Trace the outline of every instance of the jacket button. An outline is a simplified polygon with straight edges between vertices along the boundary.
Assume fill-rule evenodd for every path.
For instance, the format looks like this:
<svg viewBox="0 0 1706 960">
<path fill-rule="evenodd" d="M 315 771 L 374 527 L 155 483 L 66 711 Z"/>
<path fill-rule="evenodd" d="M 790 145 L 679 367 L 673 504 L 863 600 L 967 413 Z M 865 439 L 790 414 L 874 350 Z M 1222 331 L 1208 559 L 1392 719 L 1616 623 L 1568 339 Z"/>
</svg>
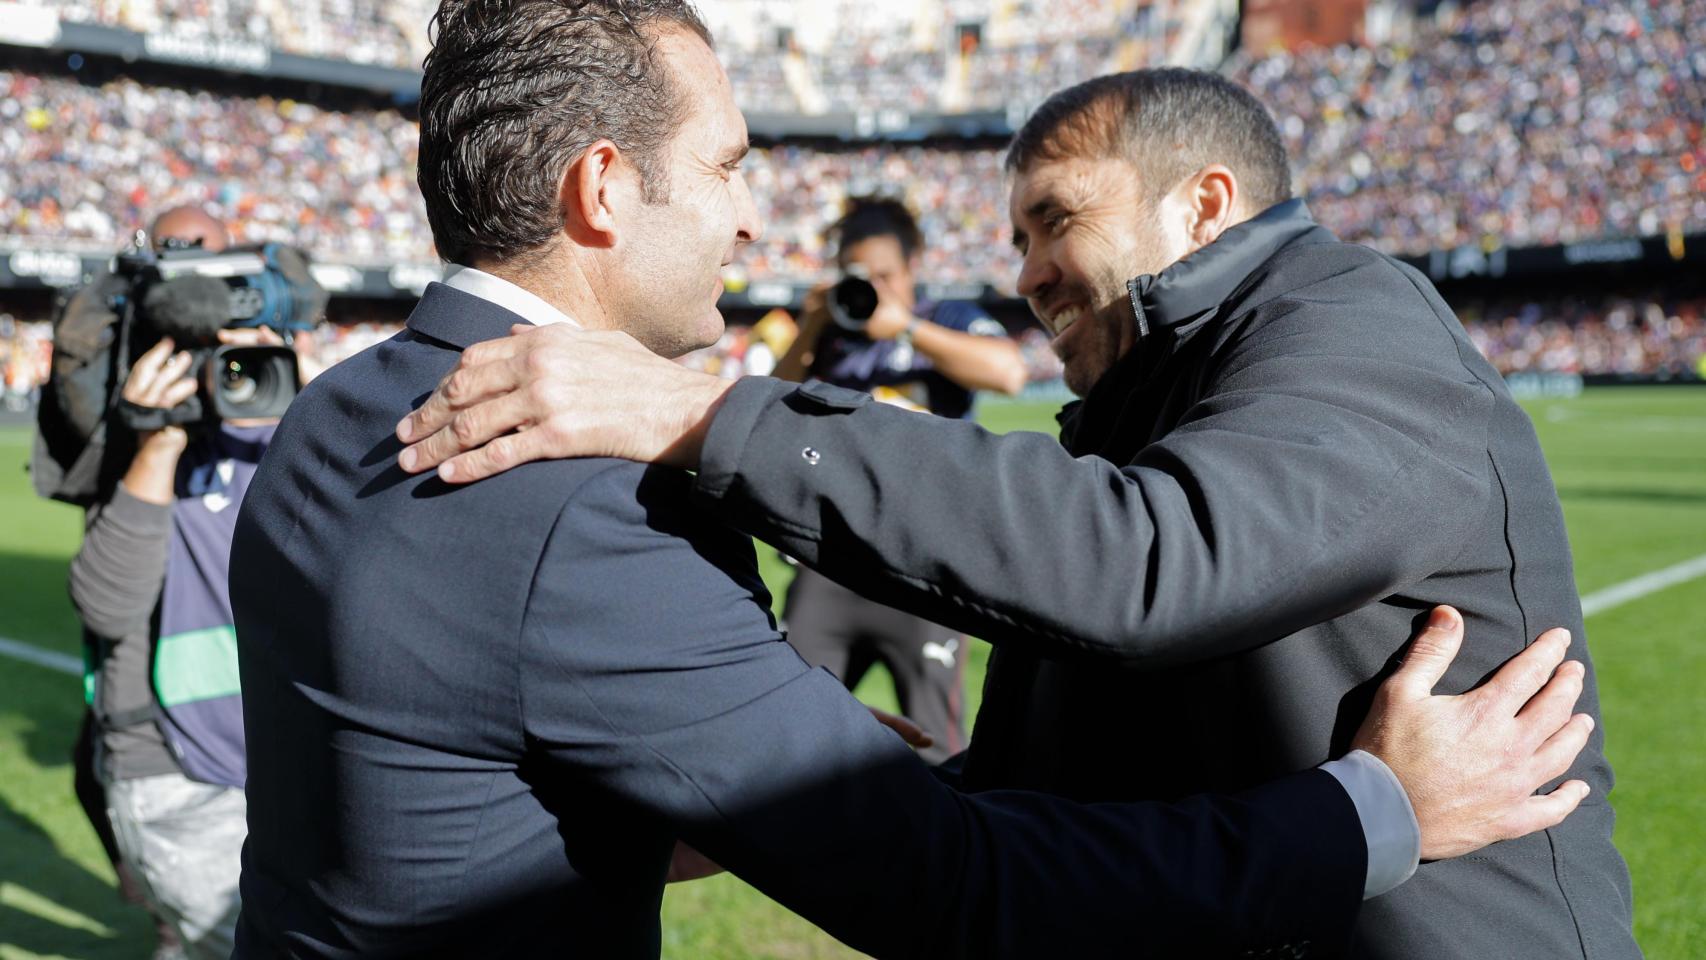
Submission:
<svg viewBox="0 0 1706 960">
<path fill-rule="evenodd" d="M 818 464 L 821 458 L 820 452 L 813 447 L 807 446 L 800 451 L 802 457 L 808 465 L 814 466 Z"/>
</svg>

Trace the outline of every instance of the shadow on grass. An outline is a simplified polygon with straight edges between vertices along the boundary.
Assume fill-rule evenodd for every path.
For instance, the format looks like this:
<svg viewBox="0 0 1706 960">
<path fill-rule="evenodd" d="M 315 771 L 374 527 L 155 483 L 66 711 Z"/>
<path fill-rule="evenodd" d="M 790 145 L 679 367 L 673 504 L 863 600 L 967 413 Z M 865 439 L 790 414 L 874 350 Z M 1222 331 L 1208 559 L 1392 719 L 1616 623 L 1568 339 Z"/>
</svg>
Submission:
<svg viewBox="0 0 1706 960">
<path fill-rule="evenodd" d="M 153 940 L 147 913 L 124 903 L 113 884 L 65 855 L 45 830 L 0 797 L 0 886 L 16 887 L 46 905 L 38 911 L 19 904 L 15 893 L 0 905 L 0 944 L 29 953 L 106 960 L 110 958 L 141 958 L 150 955 Z"/>
<path fill-rule="evenodd" d="M 31 665 L 0 661 L 0 723 L 11 733 L 0 741 L 0 822 L 0 888 L 7 890 L 0 906 L 0 945 L 27 953 L 89 958 L 142 958 L 151 953 L 153 938 L 147 913 L 125 904 L 109 875 L 90 866 L 103 856 L 93 830 L 79 811 L 70 776 L 71 755 L 84 708 L 80 678 Z M 15 626 L 17 607 L 35 599 L 26 594 L 0 612 L 0 632 L 23 640 Z"/>
</svg>

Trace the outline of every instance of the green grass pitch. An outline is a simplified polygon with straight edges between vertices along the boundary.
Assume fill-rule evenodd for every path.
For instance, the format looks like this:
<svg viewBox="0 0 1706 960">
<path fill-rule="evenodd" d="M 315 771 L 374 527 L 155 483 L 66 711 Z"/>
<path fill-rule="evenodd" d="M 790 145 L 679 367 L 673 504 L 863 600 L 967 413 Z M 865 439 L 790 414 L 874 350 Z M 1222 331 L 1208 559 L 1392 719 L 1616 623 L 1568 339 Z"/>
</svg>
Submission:
<svg viewBox="0 0 1706 960">
<path fill-rule="evenodd" d="M 1680 960 L 1706 954 L 1706 713 L 1706 635 L 1697 625 L 1706 606 L 1706 579 L 1694 579 L 1595 615 L 1587 623 L 1601 680 L 1608 748 L 1620 779 L 1611 799 L 1619 812 L 1618 841 L 1634 874 L 1638 937 L 1650 958 Z M 145 914 L 119 903 L 110 871 L 71 794 L 68 754 L 82 706 L 78 679 L 0 657 L 0 960 L 29 957 L 146 958 L 152 945 Z M 1706 388 L 1593 389 L 1579 398 L 1536 401 L 1528 405 L 1550 459 L 1571 531 L 1579 585 L 1585 594 L 1706 553 Z M 0 428 L 0 636 L 76 656 L 79 636 L 64 590 L 65 566 L 78 541 L 81 515 L 71 508 L 35 500 L 22 469 L 30 439 L 23 428 Z M 664 956 L 681 960 L 851 957 L 852 953 L 733 878 L 720 877 L 670 889 L 664 900 Z M 994 430 L 1052 430 L 1052 405 L 987 405 L 981 419 Z M 893 707 L 892 688 L 879 670 L 856 691 L 871 703 Z M 968 671 L 968 699 L 975 710 L 988 648 L 977 644 Z M 762 545 L 759 558 L 774 589 L 784 585 L 787 569 Z"/>
</svg>

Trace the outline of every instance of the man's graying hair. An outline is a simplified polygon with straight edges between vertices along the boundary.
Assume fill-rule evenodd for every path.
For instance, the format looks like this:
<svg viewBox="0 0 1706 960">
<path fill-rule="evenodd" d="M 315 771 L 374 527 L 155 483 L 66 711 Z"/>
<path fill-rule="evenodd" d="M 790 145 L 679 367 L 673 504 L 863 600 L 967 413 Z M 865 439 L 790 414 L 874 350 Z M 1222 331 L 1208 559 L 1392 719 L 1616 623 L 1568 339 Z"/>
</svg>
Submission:
<svg viewBox="0 0 1706 960">
<path fill-rule="evenodd" d="M 1005 161 L 1009 172 L 1025 172 L 1039 163 L 1077 157 L 1130 159 L 1139 169 L 1151 199 L 1158 199 L 1185 178 L 1213 162 L 1231 168 L 1246 196 L 1248 208 L 1254 213 L 1292 197 L 1291 178 L 1284 143 L 1271 115 L 1250 92 L 1214 73 L 1180 68 L 1156 68 L 1105 75 L 1057 92 L 1042 104 L 1014 137 Z"/>
<path fill-rule="evenodd" d="M 688 113 L 688 104 L 669 67 L 654 53 L 659 30 L 671 26 L 689 31 L 711 44 L 711 35 L 687 0 L 443 0 L 433 19 L 433 48 L 425 60 L 421 94 L 418 181 L 439 256 L 461 264 L 479 256 L 503 260 L 540 248 L 562 231 L 558 187 L 568 164 L 599 139 L 610 139 L 639 172 L 646 203 L 668 202 L 669 184 L 661 156 Z"/>
</svg>

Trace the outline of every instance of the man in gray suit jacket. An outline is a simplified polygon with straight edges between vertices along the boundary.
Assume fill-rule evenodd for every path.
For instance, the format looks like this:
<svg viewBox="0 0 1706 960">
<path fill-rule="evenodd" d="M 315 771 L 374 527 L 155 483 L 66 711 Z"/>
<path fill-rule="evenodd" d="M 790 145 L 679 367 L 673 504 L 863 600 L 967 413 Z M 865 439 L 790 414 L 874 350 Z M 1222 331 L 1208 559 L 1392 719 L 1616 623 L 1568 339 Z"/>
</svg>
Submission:
<svg viewBox="0 0 1706 960">
<path fill-rule="evenodd" d="M 616 342 L 541 330 L 481 349 L 401 431 L 416 443 L 403 462 L 462 482 L 533 457 L 608 453 L 699 468 L 694 492 L 709 510 L 867 596 L 991 640 L 996 646 L 962 777 L 968 789 L 1029 788 L 1084 800 L 1175 799 L 1198 791 L 1243 788 L 1341 750 L 1399 650 L 1390 640 L 1436 602 L 1461 603 L 1469 620 L 1465 655 L 1446 680 L 1461 691 L 1528 644 L 1537 623 L 1571 627 L 1573 657 L 1588 660 L 1561 511 L 1531 424 L 1422 276 L 1367 248 L 1339 242 L 1292 199 L 1283 145 L 1268 113 L 1246 92 L 1213 74 L 1160 69 L 1104 77 L 1056 94 L 1026 123 L 1009 152 L 1014 240 L 1026 259 L 1017 285 L 1054 336 L 1070 388 L 1086 398 L 1063 413 L 1061 441 L 904 416 L 823 384 L 718 383 Z M 1415 880 L 1365 906 L 1353 937 L 1355 955 L 1634 958 L 1629 874 L 1612 842 L 1611 773 L 1598 732 L 1570 773 L 1592 785 L 1595 798 L 1560 826 L 1459 861 L 1423 865 Z M 557 385 L 548 395 L 510 392 L 535 381 Z M 1599 710 L 1590 669 L 1585 709 Z M 500 434 L 489 447 L 444 459 Z"/>
</svg>

